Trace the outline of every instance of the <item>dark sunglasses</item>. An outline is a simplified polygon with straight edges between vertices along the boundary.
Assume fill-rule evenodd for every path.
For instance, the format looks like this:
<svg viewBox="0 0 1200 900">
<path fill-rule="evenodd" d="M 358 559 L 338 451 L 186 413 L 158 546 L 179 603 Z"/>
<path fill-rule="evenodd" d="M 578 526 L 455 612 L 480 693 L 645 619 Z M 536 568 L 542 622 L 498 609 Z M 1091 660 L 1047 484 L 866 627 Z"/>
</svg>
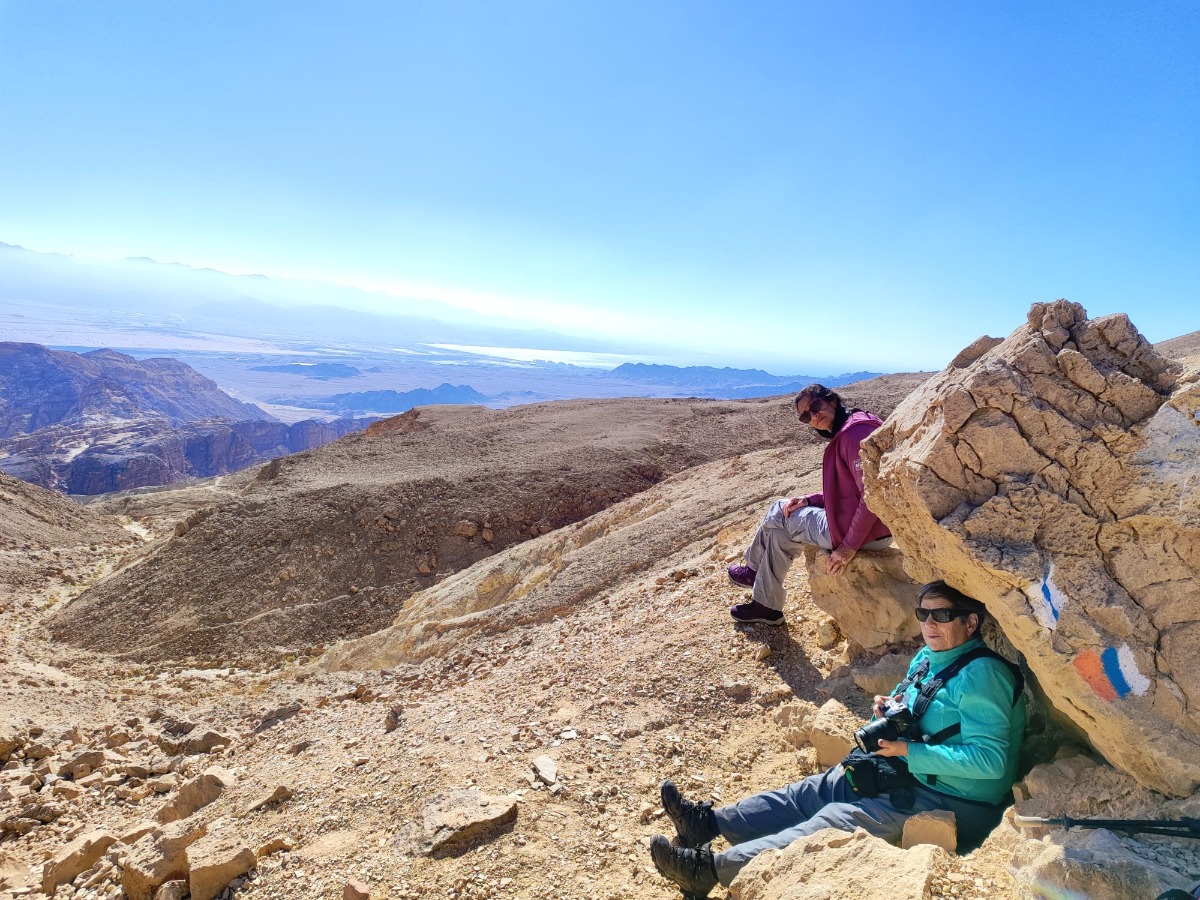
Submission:
<svg viewBox="0 0 1200 900">
<path fill-rule="evenodd" d="M 820 398 L 813 398 L 809 404 L 805 412 L 798 414 L 799 421 L 803 424 L 809 424 L 814 413 L 818 414 L 829 406 L 829 402 Z"/>
<path fill-rule="evenodd" d="M 919 621 L 923 623 L 928 619 L 932 617 L 935 622 L 942 624 L 948 623 L 954 619 L 961 617 L 965 617 L 971 614 L 969 610 L 953 608 L 946 608 L 928 609 L 919 607 L 915 611 L 916 616 Z"/>
</svg>

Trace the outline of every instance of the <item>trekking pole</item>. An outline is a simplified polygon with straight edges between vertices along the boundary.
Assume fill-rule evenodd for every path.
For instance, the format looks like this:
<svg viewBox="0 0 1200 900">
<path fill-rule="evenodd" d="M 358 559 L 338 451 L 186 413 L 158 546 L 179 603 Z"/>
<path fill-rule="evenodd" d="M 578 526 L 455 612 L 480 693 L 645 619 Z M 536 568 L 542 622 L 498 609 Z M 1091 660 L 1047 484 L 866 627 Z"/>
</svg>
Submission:
<svg viewBox="0 0 1200 900">
<path fill-rule="evenodd" d="M 1048 827 L 1060 827 L 1068 831 L 1071 827 L 1092 828 L 1103 828 L 1115 831 L 1200 839 L 1200 819 L 1187 817 L 1174 820 L 1158 819 L 1139 820 L 1135 819 L 1081 819 L 1064 816 L 1058 817 L 1037 817 L 1014 814 L 1014 824 L 1021 828 Z"/>
</svg>

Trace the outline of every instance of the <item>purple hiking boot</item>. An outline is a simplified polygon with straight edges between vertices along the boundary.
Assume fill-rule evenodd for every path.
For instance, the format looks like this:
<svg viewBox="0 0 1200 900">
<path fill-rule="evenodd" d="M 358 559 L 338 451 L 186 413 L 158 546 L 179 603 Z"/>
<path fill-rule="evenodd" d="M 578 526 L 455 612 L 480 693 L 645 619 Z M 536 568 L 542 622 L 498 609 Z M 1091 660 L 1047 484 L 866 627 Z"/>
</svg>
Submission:
<svg viewBox="0 0 1200 900">
<path fill-rule="evenodd" d="M 757 623 L 778 626 L 784 624 L 784 615 L 782 611 L 771 609 L 753 600 L 746 603 L 738 604 L 730 608 L 730 614 L 735 621 L 746 624 Z"/>
<path fill-rule="evenodd" d="M 741 587 L 748 588 L 752 588 L 757 574 L 756 570 L 747 565 L 733 565 L 728 567 L 727 572 L 729 578 L 732 583 Z"/>
</svg>

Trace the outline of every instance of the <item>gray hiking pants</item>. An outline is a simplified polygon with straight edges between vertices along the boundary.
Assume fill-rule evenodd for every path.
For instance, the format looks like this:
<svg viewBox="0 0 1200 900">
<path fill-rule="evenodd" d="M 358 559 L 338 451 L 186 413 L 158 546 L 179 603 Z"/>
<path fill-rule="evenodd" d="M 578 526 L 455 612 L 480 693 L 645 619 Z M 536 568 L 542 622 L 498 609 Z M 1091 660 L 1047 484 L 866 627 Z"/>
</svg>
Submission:
<svg viewBox="0 0 1200 900">
<path fill-rule="evenodd" d="M 747 564 L 757 572 L 752 594 L 753 600 L 771 609 L 783 611 L 786 598 L 783 582 L 795 557 L 801 553 L 805 545 L 813 545 L 825 550 L 833 550 L 825 510 L 819 507 L 805 506 L 785 518 L 783 514 L 784 498 L 772 503 L 745 553 Z M 892 539 L 888 537 L 865 545 L 863 549 L 874 550 L 888 546 Z"/>
<path fill-rule="evenodd" d="M 892 843 L 898 843 L 902 836 L 904 821 L 918 813 L 936 809 L 949 809 L 955 813 L 960 833 L 977 834 L 979 839 L 999 821 L 1001 811 L 995 807 L 982 807 L 918 786 L 914 788 L 915 799 L 911 809 L 900 811 L 892 805 L 887 795 L 864 799 L 853 792 L 840 765 L 777 790 L 763 792 L 713 811 L 720 834 L 733 846 L 715 855 L 714 861 L 719 881 L 727 887 L 749 861 L 765 850 L 782 849 L 800 838 L 830 827 L 846 831 L 861 827 L 870 833 Z"/>
</svg>

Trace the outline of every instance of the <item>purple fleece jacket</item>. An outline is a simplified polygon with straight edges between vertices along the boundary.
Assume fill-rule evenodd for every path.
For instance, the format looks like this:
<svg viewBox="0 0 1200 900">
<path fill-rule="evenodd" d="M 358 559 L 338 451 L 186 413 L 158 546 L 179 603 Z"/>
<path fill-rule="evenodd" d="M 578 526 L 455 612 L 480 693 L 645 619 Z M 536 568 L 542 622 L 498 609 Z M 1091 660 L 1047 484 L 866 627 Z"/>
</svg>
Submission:
<svg viewBox="0 0 1200 900">
<path fill-rule="evenodd" d="M 863 545 L 890 535 L 890 531 L 868 508 L 863 498 L 864 494 L 862 465 L 859 453 L 861 441 L 882 424 L 881 420 L 871 413 L 859 410 L 852 413 L 824 451 L 822 470 L 822 491 L 805 497 L 810 505 L 825 508 L 833 548 L 844 546 L 856 551 Z"/>
</svg>

